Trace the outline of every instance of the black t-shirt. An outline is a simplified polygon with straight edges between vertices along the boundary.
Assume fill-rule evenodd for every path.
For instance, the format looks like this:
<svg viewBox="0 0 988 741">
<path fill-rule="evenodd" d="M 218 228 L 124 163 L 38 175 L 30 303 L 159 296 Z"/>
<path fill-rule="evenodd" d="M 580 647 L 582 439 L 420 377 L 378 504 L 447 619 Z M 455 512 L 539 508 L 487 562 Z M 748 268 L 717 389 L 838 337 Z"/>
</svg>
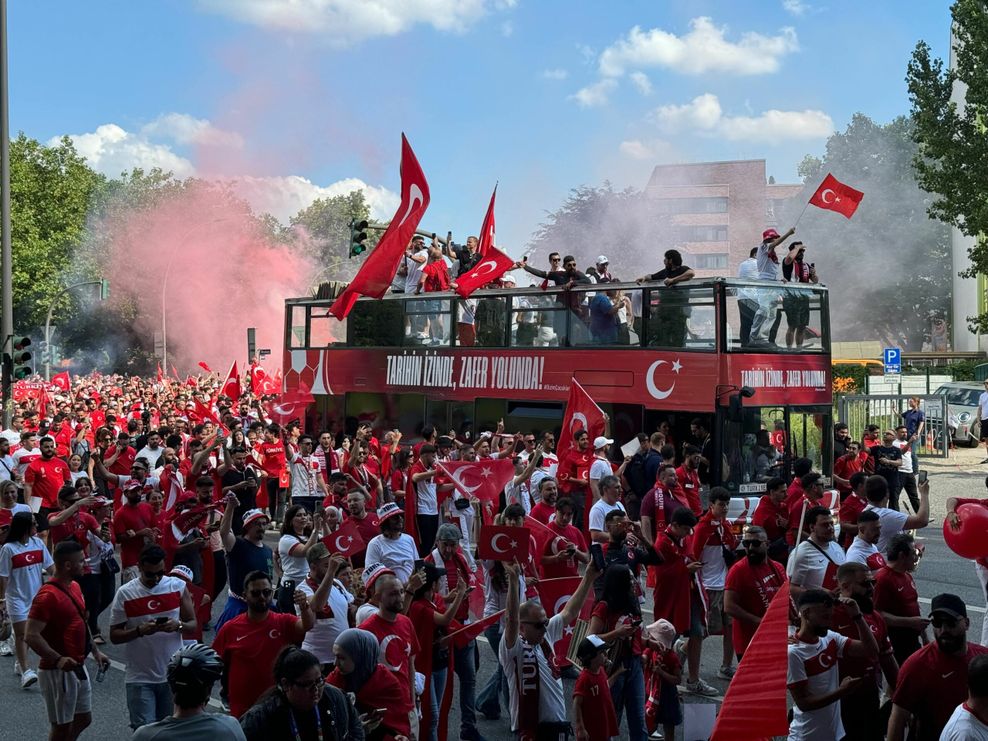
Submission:
<svg viewBox="0 0 988 741">
<path fill-rule="evenodd" d="M 223 488 L 239 484 L 245 481 L 251 481 L 255 484 L 254 488 L 247 487 L 234 492 L 240 502 L 236 508 L 232 528 L 233 532 L 237 535 L 241 535 L 243 524 L 242 517 L 247 510 L 256 508 L 257 478 L 255 472 L 249 467 L 245 467 L 244 471 L 240 471 L 233 466 L 222 475 L 221 484 Z"/>
<path fill-rule="evenodd" d="M 882 445 L 877 445 L 871 448 L 870 453 L 874 461 L 875 469 L 876 474 L 882 476 L 886 479 L 889 486 L 897 485 L 898 473 L 899 468 L 888 466 L 884 466 L 878 463 L 880 458 L 885 458 L 893 460 L 899 460 L 903 457 L 900 450 L 892 446 L 887 447 Z"/>
<path fill-rule="evenodd" d="M 649 276 L 649 280 L 657 281 L 658 280 L 665 280 L 669 278 L 676 278 L 691 270 L 690 266 L 680 265 L 667 269 L 663 269 Z"/>
<path fill-rule="evenodd" d="M 609 566 L 616 564 L 629 566 L 637 577 L 641 566 L 657 565 L 662 563 L 662 559 L 653 548 L 633 548 L 624 543 L 617 547 L 609 542 L 603 545 L 605 572 Z M 604 586 L 604 575 L 603 573 L 593 582 L 595 600 L 601 600 Z"/>
</svg>

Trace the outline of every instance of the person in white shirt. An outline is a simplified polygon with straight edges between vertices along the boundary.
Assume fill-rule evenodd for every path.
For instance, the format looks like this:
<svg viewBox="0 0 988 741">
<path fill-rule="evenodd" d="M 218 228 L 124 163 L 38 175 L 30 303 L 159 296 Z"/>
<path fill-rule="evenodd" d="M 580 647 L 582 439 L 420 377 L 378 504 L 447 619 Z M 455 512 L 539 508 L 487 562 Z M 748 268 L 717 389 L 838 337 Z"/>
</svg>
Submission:
<svg viewBox="0 0 988 741">
<path fill-rule="evenodd" d="M 896 438 L 891 445 L 900 450 L 902 457 L 900 466 L 898 470 L 898 485 L 896 491 L 890 494 L 890 501 L 899 503 L 899 495 L 904 489 L 914 513 L 919 510 L 919 503 L 916 474 L 918 467 L 918 462 L 915 458 L 912 448 L 912 442 L 909 438 L 907 429 L 903 424 L 895 428 Z"/>
<path fill-rule="evenodd" d="M 321 514 L 311 515 L 305 507 L 297 503 L 286 509 L 277 551 L 282 575 L 276 602 L 280 611 L 295 610 L 294 599 L 294 592 L 309 574 L 310 568 L 307 555 L 319 541 L 323 531 Z"/>
<path fill-rule="evenodd" d="M 874 572 L 887 565 L 884 556 L 877 546 L 880 539 L 881 529 L 881 520 L 879 514 L 873 510 L 866 510 L 860 513 L 857 520 L 858 532 L 848 549 L 846 553 L 846 562 L 857 562 L 865 565 Z"/>
<path fill-rule="evenodd" d="M 599 483 L 601 479 L 614 473 L 613 469 L 607 455 L 609 447 L 613 443 L 613 439 L 609 439 L 603 436 L 598 436 L 593 440 L 594 454 L 594 458 L 589 471 L 589 479 L 591 491 L 595 502 L 601 497 Z"/>
<path fill-rule="evenodd" d="M 878 513 L 881 521 L 881 532 L 877 547 L 880 552 L 885 552 L 892 537 L 901 531 L 922 528 L 927 526 L 929 522 L 929 481 L 918 487 L 920 503 L 918 511 L 911 516 L 888 507 L 890 493 L 886 479 L 879 475 L 872 475 L 865 481 L 865 493 L 868 503 L 866 510 L 871 510 Z"/>
<path fill-rule="evenodd" d="M 610 537 L 605 527 L 605 518 L 610 511 L 617 510 L 626 511 L 624 505 L 619 501 L 622 491 L 622 486 L 618 477 L 612 474 L 608 474 L 599 480 L 600 499 L 591 508 L 588 518 L 588 526 L 590 533 L 591 543 L 609 543 Z"/>
<path fill-rule="evenodd" d="M 12 454 L 17 467 L 17 475 L 22 482 L 28 465 L 33 461 L 41 458 L 41 452 L 38 446 L 39 438 L 37 433 L 26 431 L 21 433 L 20 442 L 20 447 Z"/>
<path fill-rule="evenodd" d="M 781 291 L 769 287 L 757 290 L 758 300 L 758 308 L 752 320 L 749 342 L 749 346 L 770 346 L 769 334 L 778 312 Z M 779 267 L 780 261 L 775 250 L 784 241 L 796 231 L 792 227 L 782 236 L 773 228 L 763 231 L 763 241 L 757 249 L 756 258 L 759 281 L 779 282 Z"/>
<path fill-rule="evenodd" d="M 11 480 L 11 481 L 19 479 L 16 473 L 16 463 L 10 452 L 11 445 L 8 439 L 4 437 L 0 437 L 0 482 Z"/>
<path fill-rule="evenodd" d="M 321 474 L 324 465 L 313 452 L 314 444 L 311 436 L 305 435 L 299 439 L 299 451 L 292 451 L 286 442 L 286 457 L 289 462 L 289 469 L 291 476 L 291 502 L 305 507 L 310 513 L 314 513 L 321 502 L 329 493 L 326 482 Z"/>
<path fill-rule="evenodd" d="M 968 699 L 956 708 L 941 732 L 940 741 L 988 741 L 988 655 L 976 655 L 968 665 Z"/>
<path fill-rule="evenodd" d="M 404 293 L 408 296 L 415 296 L 422 274 L 422 267 L 427 263 L 429 252 L 425 247 L 424 238 L 417 235 L 412 238 L 410 247 L 402 260 L 406 270 Z M 426 330 L 428 319 L 426 315 L 410 317 L 409 331 L 418 339 L 428 339 Z"/>
<path fill-rule="evenodd" d="M 758 291 L 744 288 L 737 289 L 738 308 L 740 319 L 740 342 L 742 347 L 747 346 L 749 341 L 752 322 L 758 307 Z M 755 247 L 750 250 L 748 259 L 741 262 L 738 268 L 737 277 L 742 280 L 753 281 L 758 279 L 758 262 L 756 258 L 759 249 Z"/>
<path fill-rule="evenodd" d="M 369 564 L 378 563 L 382 564 L 394 572 L 403 583 L 407 583 L 413 571 L 414 562 L 420 557 L 413 537 L 404 532 L 404 513 L 395 503 L 387 503 L 378 509 L 377 513 L 381 530 L 381 535 L 376 536 L 368 543 L 365 555 L 365 563 Z"/>
<path fill-rule="evenodd" d="M 521 504 L 527 516 L 531 511 L 533 503 L 531 476 L 541 461 L 541 446 L 538 446 L 526 462 L 519 455 L 514 458 L 515 475 L 512 479 L 504 488 L 506 505 Z"/>
<path fill-rule="evenodd" d="M 845 551 L 834 541 L 835 533 L 833 517 L 829 507 L 815 506 L 807 510 L 804 521 L 810 529 L 810 537 L 798 544 L 790 556 L 787 567 L 787 574 L 790 580 L 790 588 L 794 598 L 798 598 L 805 590 L 815 589 L 835 590 L 837 586 L 836 575 L 837 568 L 846 561 Z"/>
<path fill-rule="evenodd" d="M 0 432 L 0 436 L 8 441 L 11 448 L 16 448 L 20 443 L 20 436 L 22 431 L 23 419 L 20 415 L 14 415 L 11 419 L 11 427 Z"/>
<path fill-rule="evenodd" d="M 866 658 L 876 660 L 879 652 L 877 643 L 856 602 L 847 596 L 836 599 L 823 589 L 809 589 L 801 592 L 798 601 L 800 625 L 787 650 L 788 656 L 787 686 L 794 703 L 793 716 L 788 737 L 789 741 L 830 741 L 843 738 L 845 734 L 840 711 L 840 699 L 852 693 L 865 681 L 875 681 L 864 677 L 847 677 L 841 681 L 839 677 L 838 658 Z M 858 627 L 863 640 L 853 640 L 828 629 L 832 622 L 834 606 L 838 600 Z"/>
<path fill-rule="evenodd" d="M 182 632 L 197 629 L 192 596 L 182 578 L 165 575 L 165 551 L 154 544 L 145 546 L 138 559 L 139 577 L 124 584 L 116 593 L 110 612 L 110 639 L 113 644 L 125 644 L 126 669 L 125 684 L 127 705 L 132 729 L 162 720 L 170 715 L 173 707 L 172 693 L 167 682 L 167 666 L 172 655 L 183 647 Z"/>
<path fill-rule="evenodd" d="M 152 431 L 147 438 L 147 442 L 144 448 L 137 452 L 136 458 L 142 458 L 146 460 L 150 469 L 156 468 L 158 461 L 165 453 L 165 448 L 161 446 L 162 439 L 160 435 L 157 431 Z"/>
<path fill-rule="evenodd" d="M 354 599 L 340 579 L 349 573 L 347 558 L 338 553 L 331 555 L 323 542 L 317 542 L 306 554 L 309 570 L 306 578 L 297 584 L 297 589 L 304 593 L 315 616 L 315 624 L 305 635 L 301 648 L 314 654 L 323 666 L 324 676 L 335 664 L 333 645 L 340 632 L 349 628 L 349 611 Z M 301 618 L 301 609 L 296 605 L 296 612 Z"/>
</svg>

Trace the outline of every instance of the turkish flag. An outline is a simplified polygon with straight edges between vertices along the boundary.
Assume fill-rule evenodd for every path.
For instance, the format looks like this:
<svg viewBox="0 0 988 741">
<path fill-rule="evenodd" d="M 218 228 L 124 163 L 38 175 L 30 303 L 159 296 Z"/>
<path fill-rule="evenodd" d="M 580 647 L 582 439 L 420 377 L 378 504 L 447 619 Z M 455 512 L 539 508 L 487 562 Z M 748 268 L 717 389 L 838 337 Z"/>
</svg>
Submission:
<svg viewBox="0 0 988 741">
<path fill-rule="evenodd" d="M 160 363 L 157 364 L 156 375 L 156 381 L 160 383 L 162 381 L 163 377 L 163 372 Z"/>
<path fill-rule="evenodd" d="M 834 211 L 850 219 L 854 213 L 864 196 L 863 192 L 854 189 L 840 182 L 829 172 L 808 203 L 822 209 Z"/>
<path fill-rule="evenodd" d="M 456 293 L 466 299 L 472 292 L 496 280 L 513 267 L 516 262 L 491 245 L 483 259 L 469 271 L 456 279 Z"/>
<path fill-rule="evenodd" d="M 63 371 L 53 376 L 51 380 L 51 384 L 58 387 L 61 390 L 65 392 L 69 392 L 71 382 L 69 372 Z"/>
<path fill-rule="evenodd" d="M 529 531 L 536 544 L 536 551 L 534 558 L 537 564 L 541 567 L 541 559 L 542 555 L 545 551 L 547 544 L 556 538 L 559 535 L 548 527 L 548 526 L 529 515 L 525 517 L 525 526 Z"/>
<path fill-rule="evenodd" d="M 474 497 L 482 501 L 497 501 L 501 492 L 514 476 L 514 465 L 509 457 L 501 459 L 484 459 L 471 462 L 461 461 L 437 461 L 437 466 L 466 498 Z"/>
<path fill-rule="evenodd" d="M 591 440 L 603 434 L 606 422 L 603 412 L 574 377 L 571 381 L 571 388 L 556 449 L 560 459 L 566 454 L 572 445 L 572 435 L 581 429 L 587 429 Z"/>
<path fill-rule="evenodd" d="M 210 373 L 212 372 L 210 368 L 206 363 L 205 361 L 198 361 L 198 366 L 202 368 L 205 372 Z"/>
<path fill-rule="evenodd" d="M 461 627 L 448 634 L 448 638 L 452 639 L 453 643 L 456 648 L 462 648 L 469 644 L 471 641 L 483 633 L 486 628 L 497 623 L 504 614 L 506 610 L 500 610 L 494 614 Z"/>
<path fill-rule="evenodd" d="M 268 403 L 267 412 L 272 419 L 280 424 L 284 424 L 293 420 L 302 418 L 307 406 L 315 400 L 307 387 L 302 385 L 295 389 L 291 389 L 283 393 L 276 399 Z"/>
<path fill-rule="evenodd" d="M 489 249 L 494 247 L 495 243 L 495 222 L 494 213 L 497 185 L 496 185 L 491 198 L 488 209 L 484 218 L 480 234 L 478 248 L 478 254 L 483 257 L 487 257 Z"/>
<path fill-rule="evenodd" d="M 251 372 L 251 379 L 252 393 L 256 396 L 273 395 L 279 392 L 278 386 L 273 378 L 259 365 L 255 365 Z"/>
<path fill-rule="evenodd" d="M 181 591 L 174 591 L 161 594 L 156 594 L 125 600 L 123 604 L 125 616 L 129 618 L 135 618 L 163 613 L 180 608 L 181 602 Z"/>
<path fill-rule="evenodd" d="M 338 553 L 346 557 L 351 557 L 360 553 L 366 549 L 366 544 L 360 534 L 355 521 L 351 519 L 345 522 L 338 530 L 323 537 L 322 540 L 331 554 Z"/>
<path fill-rule="evenodd" d="M 760 740 L 778 736 L 785 736 L 788 732 L 786 697 L 787 665 L 787 632 L 790 598 L 789 584 L 787 581 L 772 599 L 737 669 L 735 679 L 731 681 L 726 693 L 711 736 L 711 741 L 722 741 L 740 739 Z"/>
<path fill-rule="evenodd" d="M 406 248 L 430 202 L 429 188 L 423 172 L 406 138 L 402 133 L 401 178 L 401 200 L 398 210 L 377 245 L 367 257 L 354 278 L 330 308 L 330 312 L 341 321 L 348 315 L 359 295 L 380 298 L 389 290 Z"/>
<path fill-rule="evenodd" d="M 235 402 L 241 397 L 241 389 L 237 365 L 237 361 L 234 361 L 228 374 L 220 390 L 220 395 L 225 395 Z"/>
<path fill-rule="evenodd" d="M 205 405 L 198 399 L 194 397 L 194 412 L 198 417 L 200 422 L 210 421 L 218 425 L 219 421 L 211 409 Z"/>
<path fill-rule="evenodd" d="M 564 608 L 579 587 L 582 577 L 575 576 L 541 580 L 537 585 L 540 601 L 547 615 L 551 616 L 559 614 Z M 559 668 L 567 667 L 570 663 L 566 658 L 572 638 L 573 625 L 566 625 L 560 640 L 553 644 L 554 661 Z M 588 595 L 582 607 L 578 617 L 585 620 L 590 620 L 593 608 L 593 600 L 592 595 Z"/>
<path fill-rule="evenodd" d="M 483 525 L 478 540 L 478 558 L 488 560 L 511 561 L 516 560 L 523 565 L 528 559 L 528 552 L 530 540 L 528 530 L 523 527 L 515 527 L 495 525 Z"/>
</svg>

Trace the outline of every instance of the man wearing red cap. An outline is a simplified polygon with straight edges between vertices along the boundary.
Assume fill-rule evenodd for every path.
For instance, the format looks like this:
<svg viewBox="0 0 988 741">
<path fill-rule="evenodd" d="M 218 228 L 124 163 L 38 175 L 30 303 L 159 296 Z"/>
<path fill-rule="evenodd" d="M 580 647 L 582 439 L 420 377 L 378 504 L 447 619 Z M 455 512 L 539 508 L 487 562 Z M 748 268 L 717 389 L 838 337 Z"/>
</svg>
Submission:
<svg viewBox="0 0 988 741">
<path fill-rule="evenodd" d="M 752 347 L 771 345 L 768 335 L 774 323 L 778 310 L 780 291 L 766 288 L 757 290 L 758 308 L 752 321 L 749 344 Z M 779 283 L 779 259 L 775 250 L 786 239 L 795 233 L 794 226 L 781 236 L 773 227 L 763 231 L 763 239 L 756 256 L 759 280 Z M 799 246 L 788 258 L 794 258 Z"/>
</svg>

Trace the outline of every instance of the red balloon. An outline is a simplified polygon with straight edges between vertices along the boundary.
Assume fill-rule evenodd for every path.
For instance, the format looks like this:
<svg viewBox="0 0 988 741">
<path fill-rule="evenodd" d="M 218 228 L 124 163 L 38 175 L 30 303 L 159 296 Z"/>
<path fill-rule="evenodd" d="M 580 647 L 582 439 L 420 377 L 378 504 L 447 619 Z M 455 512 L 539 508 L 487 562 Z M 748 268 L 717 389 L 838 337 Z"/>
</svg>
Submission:
<svg viewBox="0 0 988 741">
<path fill-rule="evenodd" d="M 947 519 L 944 520 L 943 531 L 945 542 L 957 555 L 967 559 L 974 559 L 988 557 L 988 508 L 979 504 L 967 503 L 959 506 L 956 511 L 959 521 L 958 525 L 952 526 Z"/>
</svg>

